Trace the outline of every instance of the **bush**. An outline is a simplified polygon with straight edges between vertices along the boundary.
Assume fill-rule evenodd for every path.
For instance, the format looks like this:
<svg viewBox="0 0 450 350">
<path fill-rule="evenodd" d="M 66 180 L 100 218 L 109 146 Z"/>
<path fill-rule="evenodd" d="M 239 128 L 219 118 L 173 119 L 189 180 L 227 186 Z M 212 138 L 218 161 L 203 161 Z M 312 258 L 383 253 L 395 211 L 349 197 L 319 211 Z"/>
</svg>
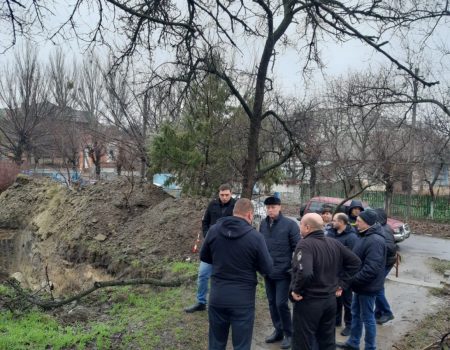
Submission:
<svg viewBox="0 0 450 350">
<path fill-rule="evenodd" d="M 0 160 L 0 192 L 4 191 L 5 190 L 14 183 L 15 180 L 20 170 L 18 165 L 10 161 L 4 160 Z"/>
</svg>

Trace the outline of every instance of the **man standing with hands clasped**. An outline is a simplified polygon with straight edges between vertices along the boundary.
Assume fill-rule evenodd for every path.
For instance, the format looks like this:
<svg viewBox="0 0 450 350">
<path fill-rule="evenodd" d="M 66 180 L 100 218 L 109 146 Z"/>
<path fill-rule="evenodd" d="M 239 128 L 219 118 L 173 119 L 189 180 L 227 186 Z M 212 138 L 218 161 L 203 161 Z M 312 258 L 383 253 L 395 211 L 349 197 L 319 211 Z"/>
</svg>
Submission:
<svg viewBox="0 0 450 350">
<path fill-rule="evenodd" d="M 294 302 L 292 350 L 310 350 L 318 348 L 320 350 L 335 350 L 335 338 L 336 297 L 348 286 L 348 281 L 358 272 L 361 262 L 359 258 L 347 248 L 335 239 L 325 236 L 323 230 L 323 221 L 319 214 L 311 213 L 304 215 L 300 223 L 300 230 L 302 238 L 297 245 L 292 261 L 292 280 L 290 288 L 290 299 Z"/>
<path fill-rule="evenodd" d="M 265 287 L 268 300 L 270 313 L 273 325 L 275 329 L 271 335 L 265 339 L 265 343 L 273 343 L 278 341 L 282 341 L 280 348 L 287 349 L 291 348 L 292 326 L 291 314 L 288 304 L 288 299 L 289 287 L 291 280 L 291 263 L 292 255 L 300 238 L 299 228 L 296 222 L 282 215 L 281 210 L 281 200 L 276 197 L 272 196 L 265 199 L 264 203 L 266 207 L 267 217 L 261 222 L 260 231 L 264 238 L 270 254 L 274 262 L 273 272 L 265 277 Z"/>
</svg>

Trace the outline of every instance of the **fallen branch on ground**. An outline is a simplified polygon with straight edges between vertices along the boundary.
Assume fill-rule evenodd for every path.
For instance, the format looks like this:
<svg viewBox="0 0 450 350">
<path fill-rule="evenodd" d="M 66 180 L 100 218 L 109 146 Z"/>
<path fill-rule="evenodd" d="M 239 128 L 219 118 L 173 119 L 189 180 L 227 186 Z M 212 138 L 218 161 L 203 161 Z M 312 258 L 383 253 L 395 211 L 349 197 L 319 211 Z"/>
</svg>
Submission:
<svg viewBox="0 0 450 350">
<path fill-rule="evenodd" d="M 60 300 L 45 300 L 29 293 L 22 288 L 16 279 L 12 278 L 9 278 L 4 282 L 14 289 L 19 296 L 31 304 L 38 306 L 45 310 L 52 310 L 79 300 L 99 289 L 107 287 L 139 285 L 149 285 L 161 287 L 179 287 L 184 283 L 191 280 L 197 276 L 190 276 L 180 279 L 166 281 L 150 278 L 144 279 L 122 280 L 118 280 L 95 282 L 92 287 L 73 296 Z"/>
</svg>

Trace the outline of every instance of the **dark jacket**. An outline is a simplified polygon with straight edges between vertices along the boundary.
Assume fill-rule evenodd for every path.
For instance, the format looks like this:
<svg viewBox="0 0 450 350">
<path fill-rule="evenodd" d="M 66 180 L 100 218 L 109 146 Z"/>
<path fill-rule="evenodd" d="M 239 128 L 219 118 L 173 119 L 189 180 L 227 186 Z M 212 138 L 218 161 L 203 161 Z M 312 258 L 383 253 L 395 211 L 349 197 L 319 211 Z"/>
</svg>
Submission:
<svg viewBox="0 0 450 350">
<path fill-rule="evenodd" d="M 306 298 L 327 298 L 334 295 L 338 287 L 347 288 L 349 281 L 354 274 L 358 272 L 361 262 L 357 256 L 335 239 L 329 237 L 325 237 L 323 231 L 314 231 L 298 242 L 292 261 L 292 278 L 290 290 Z"/>
<path fill-rule="evenodd" d="M 210 202 L 206 210 L 202 220 L 202 226 L 203 236 L 205 237 L 210 227 L 216 223 L 218 219 L 227 216 L 232 216 L 234 207 L 236 200 L 233 198 L 230 199 L 230 201 L 224 204 L 219 200 L 221 199 L 216 198 Z"/>
<path fill-rule="evenodd" d="M 356 230 L 351 225 L 347 225 L 344 231 L 340 234 L 339 234 L 335 228 L 332 228 L 328 229 L 327 234 L 328 236 L 336 239 L 341 242 L 344 246 L 352 250 L 358 238 Z"/>
<path fill-rule="evenodd" d="M 279 279 L 290 278 L 291 265 L 292 255 L 300 238 L 299 225 L 291 219 L 287 218 L 280 213 L 278 217 L 273 222 L 271 227 L 270 224 L 270 218 L 266 217 L 261 223 L 260 230 L 265 240 L 269 252 L 273 260 L 273 272 L 266 277 L 273 279 Z"/>
<path fill-rule="evenodd" d="M 397 250 L 397 246 L 395 242 L 394 233 L 391 227 L 387 223 L 387 215 L 384 209 L 378 208 L 374 210 L 377 212 L 379 223 L 381 224 L 383 231 L 383 236 L 385 240 L 387 252 L 386 253 L 386 268 L 392 268 L 396 261 Z"/>
<path fill-rule="evenodd" d="M 361 269 L 353 278 L 351 282 L 351 287 L 353 291 L 359 294 L 370 295 L 374 295 L 383 288 L 385 277 L 384 275 L 386 259 L 386 248 L 381 225 L 376 223 L 363 233 L 358 234 L 362 237 L 356 241 L 353 251 L 360 259 L 362 263 Z"/>
<path fill-rule="evenodd" d="M 209 304 L 216 307 L 254 307 L 257 281 L 256 270 L 265 275 L 270 274 L 273 264 L 262 235 L 242 218 L 232 216 L 223 218 L 211 227 L 205 240 L 200 253 L 200 260 L 212 265 L 211 289 L 210 293 Z"/>
<path fill-rule="evenodd" d="M 358 200 L 352 200 L 349 207 L 348 212 L 349 221 L 352 226 L 354 226 L 357 217 L 352 215 L 351 213 L 353 208 L 361 208 L 361 211 L 364 211 L 364 207 L 363 206 L 362 201 Z"/>
</svg>

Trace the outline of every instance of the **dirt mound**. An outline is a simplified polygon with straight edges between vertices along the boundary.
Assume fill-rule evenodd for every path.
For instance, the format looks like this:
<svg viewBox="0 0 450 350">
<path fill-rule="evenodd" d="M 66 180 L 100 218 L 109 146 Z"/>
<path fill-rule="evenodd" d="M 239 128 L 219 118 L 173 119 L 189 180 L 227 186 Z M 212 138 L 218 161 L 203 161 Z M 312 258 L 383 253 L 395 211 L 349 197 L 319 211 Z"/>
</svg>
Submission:
<svg viewBox="0 0 450 350">
<path fill-rule="evenodd" d="M 201 218 L 207 203 L 206 199 L 175 199 L 156 186 L 149 184 L 133 184 L 125 179 L 93 184 L 76 191 L 71 190 L 61 185 L 45 179 L 36 179 L 21 176 L 12 187 L 0 195 L 0 227 L 17 230 L 16 246 L 21 246 L 22 267 L 28 262 L 42 274 L 43 267 L 50 264 L 49 271 L 61 268 L 59 279 L 64 280 L 67 288 L 77 289 L 77 271 L 86 277 L 83 282 L 99 277 L 103 273 L 120 277 L 145 277 L 159 275 L 163 263 L 184 258 L 197 258 L 190 251 L 198 233 L 201 229 Z M 31 276 L 33 271 L 27 271 L 26 275 Z M 67 283 L 67 278 L 74 280 Z"/>
</svg>

